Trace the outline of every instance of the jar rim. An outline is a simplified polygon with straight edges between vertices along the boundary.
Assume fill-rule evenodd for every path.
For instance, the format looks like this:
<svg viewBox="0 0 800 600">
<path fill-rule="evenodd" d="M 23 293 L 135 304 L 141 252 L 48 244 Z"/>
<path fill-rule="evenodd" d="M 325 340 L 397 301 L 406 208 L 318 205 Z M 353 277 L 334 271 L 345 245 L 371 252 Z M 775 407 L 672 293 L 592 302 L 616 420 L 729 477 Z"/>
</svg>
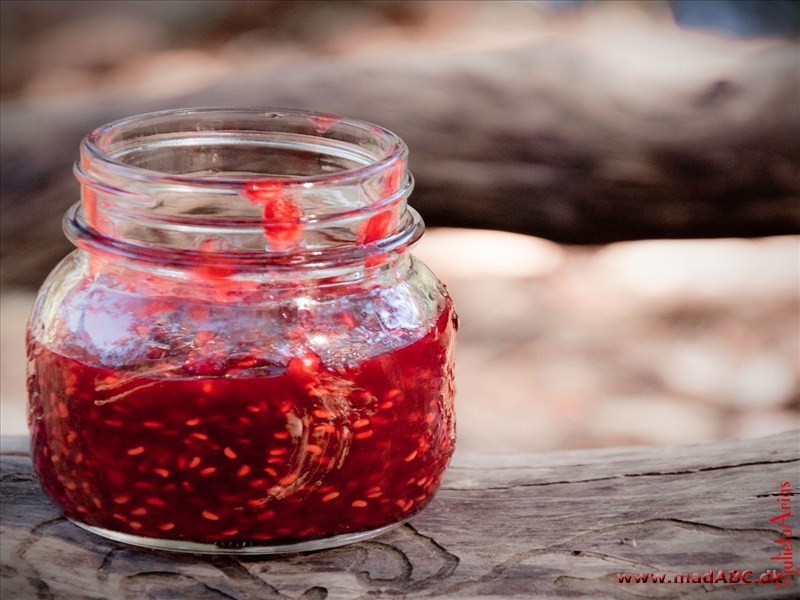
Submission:
<svg viewBox="0 0 800 600">
<path fill-rule="evenodd" d="M 132 179 L 145 180 L 157 179 L 165 183 L 190 186 L 217 187 L 238 186 L 253 179 L 253 175 L 205 177 L 150 169 L 119 160 L 110 153 L 111 148 L 103 148 L 104 138 L 125 127 L 136 125 L 143 126 L 168 117 L 180 118 L 209 116 L 248 117 L 263 117 L 265 124 L 269 119 L 282 118 L 305 118 L 314 123 L 322 123 L 328 126 L 345 126 L 370 136 L 386 148 L 381 155 L 376 156 L 367 164 L 330 173 L 296 176 L 279 176 L 283 185 L 292 186 L 340 185 L 358 181 L 390 168 L 392 164 L 407 157 L 408 149 L 405 143 L 398 135 L 387 129 L 365 120 L 344 117 L 331 113 L 283 108 L 201 107 L 162 110 L 139 114 L 115 120 L 98 127 L 85 136 L 81 145 L 81 152 L 92 162 L 99 161 L 105 168 L 117 175 Z M 271 179 L 268 174 L 260 179 Z M 337 140 L 333 137 L 324 139 Z M 266 130 L 260 133 L 270 133 Z"/>
<path fill-rule="evenodd" d="M 65 229 L 69 238 L 87 247 L 95 246 L 140 256 L 168 252 L 174 256 L 200 251 L 206 263 L 214 255 L 253 259 L 257 262 L 292 265 L 355 261 L 409 247 L 418 239 L 425 226 L 406 203 L 414 184 L 407 166 L 408 147 L 395 133 L 366 121 L 325 113 L 293 109 L 226 108 L 180 108 L 132 116 L 105 124 L 84 137 L 74 174 L 81 183 L 82 201 L 66 216 Z"/>
</svg>

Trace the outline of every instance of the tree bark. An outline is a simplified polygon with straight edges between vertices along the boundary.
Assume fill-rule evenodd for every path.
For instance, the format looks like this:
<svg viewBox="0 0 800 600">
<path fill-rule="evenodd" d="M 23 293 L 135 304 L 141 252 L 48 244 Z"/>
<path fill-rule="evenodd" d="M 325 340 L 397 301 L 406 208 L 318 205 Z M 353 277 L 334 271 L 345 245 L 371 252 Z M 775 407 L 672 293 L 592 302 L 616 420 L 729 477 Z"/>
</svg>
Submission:
<svg viewBox="0 0 800 600">
<path fill-rule="evenodd" d="M 732 68 L 711 74 L 686 61 L 682 83 L 632 76 L 581 52 L 578 45 L 561 40 L 510 49 L 453 54 L 439 53 L 323 60 L 243 72 L 209 88 L 182 97 L 150 99 L 119 95 L 35 104 L 3 105 L 2 168 L 2 282 L 35 286 L 69 248 L 60 231 L 60 216 L 79 196 L 70 171 L 81 136 L 98 125 L 118 117 L 177 106 L 288 106 L 332 112 L 368 119 L 394 130 L 408 142 L 417 187 L 412 200 L 429 225 L 497 229 L 531 234 L 566 243 L 593 244 L 632 239 L 780 235 L 800 232 L 800 54 L 794 42 L 747 54 Z"/>
</svg>

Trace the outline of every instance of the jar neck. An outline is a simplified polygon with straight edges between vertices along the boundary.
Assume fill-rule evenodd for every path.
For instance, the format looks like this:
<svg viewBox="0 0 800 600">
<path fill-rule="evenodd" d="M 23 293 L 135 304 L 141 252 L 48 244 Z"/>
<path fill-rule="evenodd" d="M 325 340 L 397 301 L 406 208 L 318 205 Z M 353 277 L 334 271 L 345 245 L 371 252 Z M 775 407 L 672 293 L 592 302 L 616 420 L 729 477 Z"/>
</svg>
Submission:
<svg viewBox="0 0 800 600">
<path fill-rule="evenodd" d="M 407 148 L 393 133 L 368 123 L 321 114 L 286 110 L 193 109 L 153 113 L 111 123 L 92 132 L 83 140 L 75 173 L 81 184 L 81 201 L 66 214 L 65 231 L 75 244 L 92 255 L 191 270 L 199 265 L 220 273 L 309 270 L 325 274 L 357 270 L 381 264 L 402 253 L 420 238 L 425 227 L 417 213 L 406 204 L 414 182 L 407 168 Z"/>
<path fill-rule="evenodd" d="M 87 252 L 77 252 L 74 265 L 95 286 L 141 297 L 172 297 L 201 302 L 207 301 L 223 304 L 247 303 L 251 305 L 285 301 L 300 298 L 315 302 L 326 302 L 338 297 L 367 293 L 378 288 L 394 287 L 399 281 L 407 281 L 416 269 L 412 254 L 401 251 L 387 255 L 374 255 L 378 260 L 347 264 L 319 269 L 303 268 L 259 268 L 245 269 L 225 266 L 221 263 L 200 263 L 181 265 L 170 263 L 157 264 L 139 257 L 132 258 L 109 254 L 99 249 L 94 249 Z"/>
</svg>

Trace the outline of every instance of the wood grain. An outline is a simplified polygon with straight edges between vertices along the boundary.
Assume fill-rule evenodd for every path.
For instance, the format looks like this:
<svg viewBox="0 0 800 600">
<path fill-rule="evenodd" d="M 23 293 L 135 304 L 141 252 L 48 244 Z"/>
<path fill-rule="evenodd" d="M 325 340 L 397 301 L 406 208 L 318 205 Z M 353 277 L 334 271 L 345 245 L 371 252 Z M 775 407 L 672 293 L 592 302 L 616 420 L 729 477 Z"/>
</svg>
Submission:
<svg viewBox="0 0 800 600">
<path fill-rule="evenodd" d="M 46 498 L 35 479 L 23 439 L 2 440 L 2 597 L 12 599 L 240 599 L 301 598 L 305 599 L 398 598 L 668 598 L 794 598 L 800 590 L 797 580 L 783 590 L 771 585 L 679 584 L 618 584 L 616 573 L 705 573 L 712 569 L 752 569 L 755 574 L 775 567 L 777 526 L 768 520 L 780 513 L 776 500 L 782 481 L 792 481 L 794 509 L 790 524 L 800 532 L 800 502 L 796 491 L 800 485 L 800 433 L 794 432 L 768 438 L 694 446 L 565 452 L 536 455 L 457 455 L 433 504 L 409 523 L 377 539 L 338 549 L 273 558 L 184 555 L 134 549 L 96 537 L 67 522 Z"/>
</svg>

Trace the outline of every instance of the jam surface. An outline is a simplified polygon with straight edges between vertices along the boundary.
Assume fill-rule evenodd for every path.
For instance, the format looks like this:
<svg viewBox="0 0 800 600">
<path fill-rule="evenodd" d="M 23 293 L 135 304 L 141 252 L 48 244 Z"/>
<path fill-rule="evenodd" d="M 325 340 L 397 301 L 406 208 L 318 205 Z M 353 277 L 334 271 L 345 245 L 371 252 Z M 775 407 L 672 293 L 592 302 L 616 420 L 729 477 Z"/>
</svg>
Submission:
<svg viewBox="0 0 800 600">
<path fill-rule="evenodd" d="M 312 352 L 291 359 L 281 374 L 259 377 L 241 375 L 241 358 L 224 374 L 153 378 L 92 366 L 52 351 L 35 341 L 30 344 L 29 411 L 34 466 L 45 490 L 71 519 L 104 529 L 147 537 L 219 544 L 290 543 L 370 530 L 404 519 L 425 507 L 435 493 L 454 448 L 452 348 L 455 318 L 449 299 L 432 328 L 420 339 L 398 349 L 365 359 L 354 366 L 330 369 Z"/>
</svg>

